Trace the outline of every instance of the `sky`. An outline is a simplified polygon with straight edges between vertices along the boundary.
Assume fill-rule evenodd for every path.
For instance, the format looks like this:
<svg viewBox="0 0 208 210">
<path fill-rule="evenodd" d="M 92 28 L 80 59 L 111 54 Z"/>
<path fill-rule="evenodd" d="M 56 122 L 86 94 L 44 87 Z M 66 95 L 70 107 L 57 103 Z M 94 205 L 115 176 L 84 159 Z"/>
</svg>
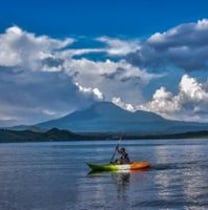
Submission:
<svg viewBox="0 0 208 210">
<path fill-rule="evenodd" d="M 1 2 L 0 13 L 0 126 L 10 126 L 24 124 L 32 124 L 60 117 L 77 110 L 83 109 L 96 102 L 103 101 L 109 101 L 129 111 L 141 110 L 154 112 L 168 119 L 201 122 L 208 122 L 208 21 L 207 12 L 208 2 L 204 0 L 193 1 L 137 0 L 107 0 L 103 1 L 87 0 L 49 1 L 32 0 L 28 1 L 24 0 L 8 1 Z"/>
</svg>

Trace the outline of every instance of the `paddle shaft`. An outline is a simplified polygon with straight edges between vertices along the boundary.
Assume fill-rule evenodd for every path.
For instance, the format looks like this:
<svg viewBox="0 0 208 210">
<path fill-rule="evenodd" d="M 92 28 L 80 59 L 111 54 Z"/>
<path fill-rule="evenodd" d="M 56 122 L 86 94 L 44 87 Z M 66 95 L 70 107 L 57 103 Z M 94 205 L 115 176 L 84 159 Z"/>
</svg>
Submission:
<svg viewBox="0 0 208 210">
<path fill-rule="evenodd" d="M 116 154 L 117 150 L 117 149 L 119 146 L 119 144 L 117 144 L 111 159 L 110 162 L 112 162 Z"/>
<path fill-rule="evenodd" d="M 111 163 L 113 161 L 116 154 L 117 150 L 119 147 L 119 146 L 121 139 L 119 139 L 119 142 L 116 146 L 114 152 L 110 161 Z"/>
</svg>

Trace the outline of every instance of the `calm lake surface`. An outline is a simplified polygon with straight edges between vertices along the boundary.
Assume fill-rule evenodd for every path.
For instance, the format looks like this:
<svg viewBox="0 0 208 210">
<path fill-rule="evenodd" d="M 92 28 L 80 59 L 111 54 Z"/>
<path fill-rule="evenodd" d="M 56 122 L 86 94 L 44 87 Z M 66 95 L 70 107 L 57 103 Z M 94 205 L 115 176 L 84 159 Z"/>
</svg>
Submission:
<svg viewBox="0 0 208 210">
<path fill-rule="evenodd" d="M 122 140 L 121 144 L 125 147 L 129 154 L 131 160 L 145 160 L 150 162 L 153 166 L 148 170 L 143 172 L 123 173 L 118 174 L 112 173 L 108 173 L 88 174 L 89 170 L 85 162 L 102 163 L 109 162 L 115 149 L 116 141 L 97 141 L 75 142 L 33 143 L 4 144 L 0 144 L 0 210 L 96 210 L 110 210 L 167 209 L 201 210 L 208 209 L 208 140 L 194 139 L 190 140 L 140 140 L 128 141 Z"/>
</svg>

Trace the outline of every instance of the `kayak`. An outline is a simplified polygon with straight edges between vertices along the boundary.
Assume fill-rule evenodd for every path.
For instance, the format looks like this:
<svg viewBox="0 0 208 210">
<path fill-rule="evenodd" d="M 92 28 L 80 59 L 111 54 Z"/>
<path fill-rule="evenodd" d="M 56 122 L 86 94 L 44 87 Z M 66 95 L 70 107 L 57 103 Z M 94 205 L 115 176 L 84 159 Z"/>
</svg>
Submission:
<svg viewBox="0 0 208 210">
<path fill-rule="evenodd" d="M 137 162 L 136 161 L 129 164 L 117 164 L 113 163 L 105 164 L 97 164 L 87 163 L 87 164 L 92 171 L 98 171 L 96 172 L 103 171 L 132 171 L 146 169 L 150 167 L 150 163 L 145 161 Z"/>
</svg>

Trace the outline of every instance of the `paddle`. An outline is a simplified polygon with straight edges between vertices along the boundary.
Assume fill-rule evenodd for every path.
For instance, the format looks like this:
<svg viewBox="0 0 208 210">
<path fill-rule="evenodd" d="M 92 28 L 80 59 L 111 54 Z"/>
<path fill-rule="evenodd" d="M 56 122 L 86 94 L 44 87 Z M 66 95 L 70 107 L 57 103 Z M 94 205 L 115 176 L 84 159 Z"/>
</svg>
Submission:
<svg viewBox="0 0 208 210">
<path fill-rule="evenodd" d="M 112 163 L 116 154 L 117 150 L 118 150 L 121 139 L 122 138 L 120 138 L 118 143 L 115 148 L 114 152 L 111 158 L 110 163 Z"/>
<path fill-rule="evenodd" d="M 112 163 L 116 154 L 117 150 L 119 146 L 119 144 L 117 144 L 115 148 L 114 152 L 110 161 L 110 163 Z"/>
</svg>

